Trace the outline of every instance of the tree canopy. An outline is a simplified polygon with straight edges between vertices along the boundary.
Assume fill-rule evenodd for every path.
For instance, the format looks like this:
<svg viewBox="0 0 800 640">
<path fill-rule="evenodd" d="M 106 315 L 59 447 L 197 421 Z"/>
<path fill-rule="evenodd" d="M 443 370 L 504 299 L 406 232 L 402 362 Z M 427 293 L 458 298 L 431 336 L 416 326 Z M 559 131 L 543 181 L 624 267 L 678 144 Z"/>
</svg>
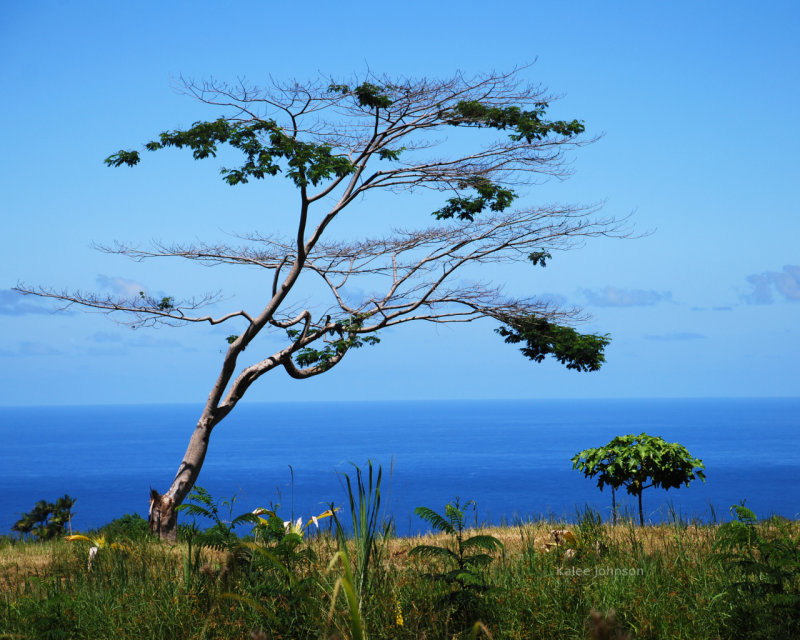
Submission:
<svg viewBox="0 0 800 640">
<path fill-rule="evenodd" d="M 692 457 L 687 448 L 678 443 L 670 443 L 657 436 L 643 434 L 618 436 L 602 447 L 583 450 L 572 458 L 573 468 L 583 472 L 587 478 L 597 477 L 597 484 L 601 491 L 605 485 L 611 485 L 612 492 L 622 487 L 630 494 L 638 497 L 640 524 L 643 524 L 642 493 L 645 489 L 653 487 L 666 489 L 678 488 L 682 485 L 688 486 L 691 481 L 698 478 L 705 482 L 704 466 L 701 459 Z"/>
</svg>

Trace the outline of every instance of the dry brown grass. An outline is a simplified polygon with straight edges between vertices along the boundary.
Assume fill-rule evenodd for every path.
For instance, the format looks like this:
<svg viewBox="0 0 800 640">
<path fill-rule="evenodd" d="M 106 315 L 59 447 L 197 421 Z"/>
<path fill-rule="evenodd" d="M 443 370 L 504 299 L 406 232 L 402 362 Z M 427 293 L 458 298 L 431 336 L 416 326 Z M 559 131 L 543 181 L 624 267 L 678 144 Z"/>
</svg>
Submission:
<svg viewBox="0 0 800 640">
<path fill-rule="evenodd" d="M 43 573 L 53 561 L 53 543 L 27 544 L 21 543 L 0 548 L 0 591 L 9 591 L 24 583 L 27 578 Z"/>
<path fill-rule="evenodd" d="M 693 549 L 709 549 L 715 537 L 717 526 L 699 526 L 691 525 L 679 528 L 671 525 L 647 525 L 643 527 L 624 523 L 615 525 L 603 524 L 602 530 L 610 542 L 622 549 L 629 551 L 636 543 L 647 553 L 672 548 L 677 544 L 681 543 Z M 554 531 L 565 529 L 577 535 L 579 527 L 542 522 L 508 527 L 483 527 L 465 531 L 466 537 L 479 533 L 491 535 L 499 539 L 503 544 L 506 555 L 521 554 L 532 547 L 538 551 L 544 551 L 555 542 Z M 388 548 L 390 557 L 402 558 L 415 546 L 420 544 L 437 545 L 444 545 L 449 537 L 445 534 L 438 533 L 419 536 L 398 538 L 390 541 Z"/>
</svg>

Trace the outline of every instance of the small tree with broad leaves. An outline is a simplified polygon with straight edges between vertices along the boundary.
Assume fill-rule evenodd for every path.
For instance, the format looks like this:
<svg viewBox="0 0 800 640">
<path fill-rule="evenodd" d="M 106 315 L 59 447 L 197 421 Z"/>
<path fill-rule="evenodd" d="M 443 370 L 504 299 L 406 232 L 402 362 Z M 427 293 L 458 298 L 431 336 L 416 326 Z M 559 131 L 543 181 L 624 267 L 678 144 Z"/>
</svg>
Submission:
<svg viewBox="0 0 800 640">
<path fill-rule="evenodd" d="M 627 235 L 622 221 L 596 217 L 597 207 L 555 205 L 515 207 L 521 189 L 547 176 L 565 177 L 564 151 L 587 144 L 582 121 L 547 118 L 550 98 L 541 88 L 521 82 L 519 70 L 470 78 L 458 74 L 447 80 L 391 78 L 369 74 L 346 83 L 326 78 L 303 83 L 277 81 L 262 89 L 245 83 L 183 82 L 184 92 L 224 113 L 182 129 L 166 131 L 143 146 L 147 152 L 184 148 L 196 159 L 212 158 L 226 145 L 242 158 L 237 164 L 221 168 L 222 181 L 235 187 L 283 175 L 297 190 L 293 229 L 289 237 L 257 232 L 240 237 L 240 243 L 153 244 L 148 247 L 117 244 L 99 249 L 139 261 L 155 258 L 174 258 L 206 265 L 231 265 L 260 269 L 265 277 L 263 304 L 253 309 L 235 309 L 210 316 L 197 310 L 222 301 L 221 293 L 186 298 L 145 292 L 127 299 L 18 284 L 16 290 L 125 316 L 131 326 L 239 323 L 229 334 L 221 365 L 172 484 L 164 494 L 151 494 L 150 525 L 162 538 L 175 538 L 176 509 L 191 492 L 205 459 L 212 430 L 231 412 L 253 383 L 268 373 L 282 370 L 296 380 L 308 379 L 331 370 L 352 350 L 378 343 L 381 330 L 410 322 L 461 323 L 490 318 L 507 344 L 519 344 L 524 355 L 537 362 L 549 355 L 575 371 L 595 371 L 603 364 L 608 335 L 581 334 L 569 325 L 580 318 L 580 310 L 560 308 L 543 299 L 507 297 L 500 286 L 472 281 L 476 267 L 522 263 L 543 267 L 555 252 L 578 247 L 588 237 Z M 395 228 L 380 237 L 331 240 L 328 231 L 334 220 L 367 205 L 372 191 L 400 193 L 437 192 L 444 196 L 426 229 Z M 283 336 L 283 346 L 269 353 L 248 348 L 259 334 L 270 332 Z M 110 167 L 136 166 L 143 157 L 140 150 L 121 150 L 105 160 Z M 307 295 L 306 283 L 316 280 L 319 286 L 310 304 Z"/>
<path fill-rule="evenodd" d="M 572 458 L 573 468 L 583 472 L 587 478 L 597 477 L 598 487 L 602 490 L 605 485 L 612 487 L 612 506 L 613 518 L 616 523 L 616 510 L 615 491 L 624 486 L 629 494 L 637 496 L 640 524 L 644 525 L 642 498 L 642 492 L 649 487 L 662 488 L 666 490 L 686 485 L 696 478 L 705 481 L 704 467 L 702 460 L 693 457 L 683 445 L 667 442 L 661 438 L 644 434 L 617 436 L 605 446 L 581 451 Z"/>
</svg>

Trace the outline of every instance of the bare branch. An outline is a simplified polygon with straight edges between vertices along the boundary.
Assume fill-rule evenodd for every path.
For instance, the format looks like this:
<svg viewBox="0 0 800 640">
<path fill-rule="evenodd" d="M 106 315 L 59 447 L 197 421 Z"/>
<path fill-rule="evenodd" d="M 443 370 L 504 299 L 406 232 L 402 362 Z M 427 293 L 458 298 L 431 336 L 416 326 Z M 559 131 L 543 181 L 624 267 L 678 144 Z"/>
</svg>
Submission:
<svg viewBox="0 0 800 640">
<path fill-rule="evenodd" d="M 252 324 L 253 318 L 243 310 L 233 311 L 218 317 L 210 316 L 193 316 L 186 313 L 220 302 L 222 298 L 220 293 L 206 294 L 202 297 L 176 301 L 168 297 L 159 300 L 146 295 L 142 292 L 138 298 L 118 298 L 89 293 L 50 290 L 43 287 L 31 288 L 22 283 L 12 289 L 24 295 L 31 295 L 58 300 L 65 303 L 60 309 L 66 309 L 74 304 L 109 314 L 116 312 L 131 314 L 132 320 L 117 322 L 136 328 L 161 324 L 176 326 L 188 323 L 200 323 L 207 322 L 212 325 L 219 324 L 236 317 L 243 317 Z"/>
</svg>

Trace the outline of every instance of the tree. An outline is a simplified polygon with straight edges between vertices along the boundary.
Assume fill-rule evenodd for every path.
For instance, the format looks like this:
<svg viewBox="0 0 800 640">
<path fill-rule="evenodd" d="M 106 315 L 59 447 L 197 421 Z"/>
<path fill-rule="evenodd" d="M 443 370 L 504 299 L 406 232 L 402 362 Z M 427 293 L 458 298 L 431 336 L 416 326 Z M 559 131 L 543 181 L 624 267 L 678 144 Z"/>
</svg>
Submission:
<svg viewBox="0 0 800 640">
<path fill-rule="evenodd" d="M 659 487 L 664 489 L 677 488 L 684 484 L 688 486 L 691 481 L 698 478 L 705 482 L 704 466 L 702 460 L 692 457 L 685 447 L 677 443 L 668 443 L 661 438 L 643 434 L 619 436 L 603 447 L 583 450 L 572 458 L 573 468 L 583 472 L 587 478 L 597 477 L 600 490 L 607 484 L 612 487 L 612 506 L 613 518 L 616 523 L 616 512 L 615 491 L 624 486 L 629 494 L 637 496 L 640 520 L 640 525 L 644 524 L 643 517 L 642 492 L 649 487 Z"/>
<path fill-rule="evenodd" d="M 295 380 L 307 379 L 333 369 L 351 350 L 378 343 L 380 330 L 413 321 L 455 323 L 487 318 L 500 322 L 499 334 L 537 363 L 549 355 L 575 371 L 595 371 L 603 364 L 608 335 L 581 334 L 568 324 L 580 319 L 579 310 L 559 308 L 541 299 L 506 297 L 498 286 L 469 282 L 470 267 L 528 262 L 543 268 L 554 252 L 573 248 L 589 237 L 626 235 L 621 220 L 594 217 L 598 208 L 553 205 L 531 208 L 513 208 L 519 189 L 545 176 L 565 177 L 564 151 L 586 143 L 582 121 L 550 120 L 546 115 L 550 99 L 540 88 L 522 83 L 518 71 L 466 79 L 460 74 L 446 81 L 392 79 L 370 75 L 347 84 L 321 78 L 304 84 L 272 82 L 268 88 L 183 81 L 185 91 L 202 102 L 226 110 L 227 115 L 180 130 L 166 131 L 143 147 L 150 153 L 172 147 L 189 150 L 195 159 L 214 157 L 225 145 L 243 156 L 240 165 L 221 168 L 222 180 L 233 186 L 283 174 L 298 191 L 294 230 L 289 238 L 259 233 L 239 237 L 240 244 L 154 244 L 147 248 L 121 244 L 99 248 L 137 261 L 170 256 L 209 265 L 222 264 L 264 269 L 269 283 L 263 307 L 255 311 L 236 309 L 217 315 L 204 315 L 199 308 L 220 302 L 220 294 L 185 299 L 142 292 L 130 299 L 19 285 L 16 290 L 125 316 L 131 326 L 244 323 L 244 329 L 230 334 L 221 367 L 171 487 L 163 494 L 151 490 L 150 526 L 163 537 L 175 538 L 176 509 L 194 486 L 207 452 L 211 432 L 233 409 L 253 383 L 266 373 L 281 369 Z M 421 230 L 395 229 L 387 236 L 342 242 L 328 239 L 330 224 L 374 190 L 411 193 L 426 190 L 448 195 L 432 214 L 434 224 Z M 238 360 L 262 331 L 283 333 L 286 345 L 270 354 L 247 352 L 254 359 L 242 367 Z M 319 284 L 314 306 L 291 297 L 301 279 Z M 137 165 L 142 158 L 139 150 L 121 150 L 105 159 L 108 166 Z"/>
<path fill-rule="evenodd" d="M 40 540 L 48 540 L 63 534 L 68 526 L 71 533 L 72 508 L 77 500 L 66 494 L 53 503 L 42 500 L 38 501 L 30 512 L 21 514 L 21 518 L 12 527 L 12 532 L 19 532 L 22 536 L 31 535 Z"/>
</svg>

